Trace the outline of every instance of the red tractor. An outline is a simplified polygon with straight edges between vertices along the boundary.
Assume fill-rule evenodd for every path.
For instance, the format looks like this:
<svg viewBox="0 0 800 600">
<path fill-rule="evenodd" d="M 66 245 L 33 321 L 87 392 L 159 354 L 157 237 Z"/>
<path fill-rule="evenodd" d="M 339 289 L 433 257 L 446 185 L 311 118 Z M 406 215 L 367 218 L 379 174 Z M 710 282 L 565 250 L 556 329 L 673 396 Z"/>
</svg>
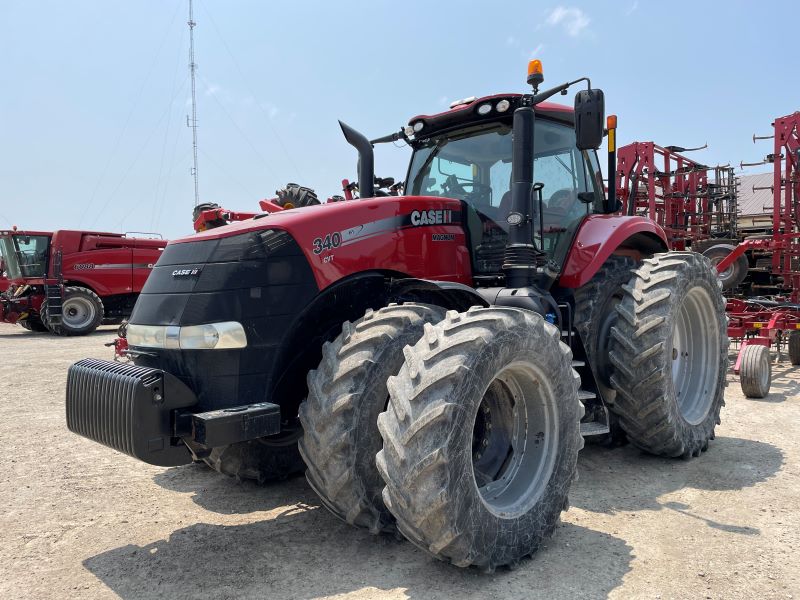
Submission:
<svg viewBox="0 0 800 600">
<path fill-rule="evenodd" d="M 51 332 L 60 335 L 84 335 L 93 332 L 101 322 L 116 323 L 129 316 L 138 295 L 167 242 L 160 239 L 135 238 L 116 233 L 63 230 L 53 232 L 21 231 L 16 229 L 0 231 L 0 246 L 7 289 L 0 294 L 0 322 L 17 323 L 29 330 Z"/>
<path fill-rule="evenodd" d="M 360 199 L 265 215 L 169 242 L 137 302 L 126 333 L 132 365 L 86 358 L 70 367 L 66 396 L 67 425 L 74 432 L 154 465 L 181 465 L 200 459 L 226 475 L 265 481 L 303 470 L 327 508 L 341 519 L 374 532 L 397 531 L 439 559 L 487 570 L 514 564 L 535 551 L 554 530 L 568 498 L 584 438 L 626 437 L 639 448 L 660 456 L 691 458 L 708 449 L 723 403 L 728 348 L 723 296 L 709 259 L 692 252 L 669 252 L 663 229 L 646 217 L 618 215 L 613 191 L 606 198 L 596 151 L 604 136 L 603 93 L 584 78 L 540 92 L 541 66 L 535 60 L 528 69 L 534 93 L 497 95 L 463 101 L 444 113 L 414 117 L 401 132 L 372 141 L 342 123 L 345 139 L 358 149 Z M 413 150 L 403 196 L 374 195 L 373 143 L 404 138 Z M 588 86 L 576 94 L 574 110 L 545 101 L 582 81 Z"/>
</svg>

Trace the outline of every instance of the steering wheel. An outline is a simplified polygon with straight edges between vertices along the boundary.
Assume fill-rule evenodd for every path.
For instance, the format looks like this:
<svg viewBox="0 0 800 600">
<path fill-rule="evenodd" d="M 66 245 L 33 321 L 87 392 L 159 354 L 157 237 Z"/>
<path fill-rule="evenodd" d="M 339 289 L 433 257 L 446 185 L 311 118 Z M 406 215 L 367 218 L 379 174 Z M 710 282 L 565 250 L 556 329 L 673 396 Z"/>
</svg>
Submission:
<svg viewBox="0 0 800 600">
<path fill-rule="evenodd" d="M 446 195 L 457 198 L 462 198 L 472 204 L 479 204 L 483 203 L 488 204 L 491 197 L 491 186 L 475 181 L 461 181 L 454 175 L 449 175 L 441 187 Z M 472 187 L 472 191 L 468 192 L 465 187 Z"/>
<path fill-rule="evenodd" d="M 553 211 L 566 212 L 570 210 L 574 205 L 577 199 L 577 194 L 575 190 L 570 188 L 564 188 L 553 193 L 549 199 L 547 207 Z"/>
</svg>

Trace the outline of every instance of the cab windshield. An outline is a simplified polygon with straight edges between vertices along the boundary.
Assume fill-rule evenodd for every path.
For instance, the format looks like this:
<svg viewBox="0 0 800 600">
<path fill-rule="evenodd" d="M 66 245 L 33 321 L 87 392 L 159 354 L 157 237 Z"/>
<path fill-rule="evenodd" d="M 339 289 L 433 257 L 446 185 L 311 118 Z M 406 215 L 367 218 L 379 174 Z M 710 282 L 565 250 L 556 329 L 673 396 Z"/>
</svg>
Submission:
<svg viewBox="0 0 800 600">
<path fill-rule="evenodd" d="M 511 180 L 512 138 L 510 125 L 497 123 L 431 138 L 417 145 L 410 166 L 407 193 L 414 195 L 441 196 L 463 200 L 468 206 L 466 221 L 473 253 L 474 267 L 478 273 L 496 273 L 500 271 L 509 228 L 506 220 L 511 208 L 510 184 Z M 596 158 L 576 149 L 575 131 L 571 127 L 543 119 L 537 119 L 535 133 L 534 180 L 542 185 L 542 223 L 535 224 L 535 243 L 560 265 L 564 258 L 559 250 L 570 245 L 561 242 L 571 239 L 584 215 L 601 210 L 602 188 L 598 188 L 599 171 Z"/>
<path fill-rule="evenodd" d="M 0 240 L 0 246 L 6 272 L 9 279 L 28 278 L 41 278 L 45 276 L 46 266 L 50 240 L 50 236 L 32 236 L 20 234 L 3 236 Z"/>
</svg>

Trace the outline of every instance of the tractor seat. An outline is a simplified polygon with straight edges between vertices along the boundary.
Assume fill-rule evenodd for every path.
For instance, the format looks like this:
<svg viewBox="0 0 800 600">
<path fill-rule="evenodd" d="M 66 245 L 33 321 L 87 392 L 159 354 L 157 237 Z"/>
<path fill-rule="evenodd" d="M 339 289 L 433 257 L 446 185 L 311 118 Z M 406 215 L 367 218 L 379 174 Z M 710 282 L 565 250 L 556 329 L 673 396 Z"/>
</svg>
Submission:
<svg viewBox="0 0 800 600">
<path fill-rule="evenodd" d="M 576 202 L 577 194 L 575 190 L 566 188 L 554 192 L 548 201 L 543 204 L 543 218 L 545 231 L 546 229 L 562 227 L 566 219 L 569 210 Z M 506 219 L 511 210 L 511 192 L 507 190 L 504 194 L 500 202 L 497 213 L 497 224 L 508 232 L 509 226 Z"/>
</svg>

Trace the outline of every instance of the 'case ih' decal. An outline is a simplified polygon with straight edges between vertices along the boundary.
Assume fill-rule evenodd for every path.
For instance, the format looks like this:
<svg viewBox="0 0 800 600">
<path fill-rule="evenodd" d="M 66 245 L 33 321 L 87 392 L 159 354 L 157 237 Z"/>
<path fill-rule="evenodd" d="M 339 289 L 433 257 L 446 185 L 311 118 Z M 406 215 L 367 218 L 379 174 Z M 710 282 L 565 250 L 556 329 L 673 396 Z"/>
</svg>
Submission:
<svg viewBox="0 0 800 600">
<path fill-rule="evenodd" d="M 432 209 L 425 211 L 414 211 L 410 214 L 411 222 L 413 226 L 448 224 L 452 222 L 452 210 L 446 209 Z"/>
<path fill-rule="evenodd" d="M 193 267 L 195 268 L 181 269 L 177 269 L 172 272 L 173 278 L 190 277 L 194 276 L 198 276 L 201 271 L 201 267 Z"/>
<path fill-rule="evenodd" d="M 414 210 L 410 213 L 390 217 L 354 226 L 339 232 L 334 232 L 314 239 L 312 250 L 315 255 L 338 247 L 347 245 L 373 237 L 412 227 L 446 225 L 460 223 L 461 212 L 448 209 L 432 209 L 421 211 Z M 436 241 L 444 241 L 443 237 Z"/>
</svg>

